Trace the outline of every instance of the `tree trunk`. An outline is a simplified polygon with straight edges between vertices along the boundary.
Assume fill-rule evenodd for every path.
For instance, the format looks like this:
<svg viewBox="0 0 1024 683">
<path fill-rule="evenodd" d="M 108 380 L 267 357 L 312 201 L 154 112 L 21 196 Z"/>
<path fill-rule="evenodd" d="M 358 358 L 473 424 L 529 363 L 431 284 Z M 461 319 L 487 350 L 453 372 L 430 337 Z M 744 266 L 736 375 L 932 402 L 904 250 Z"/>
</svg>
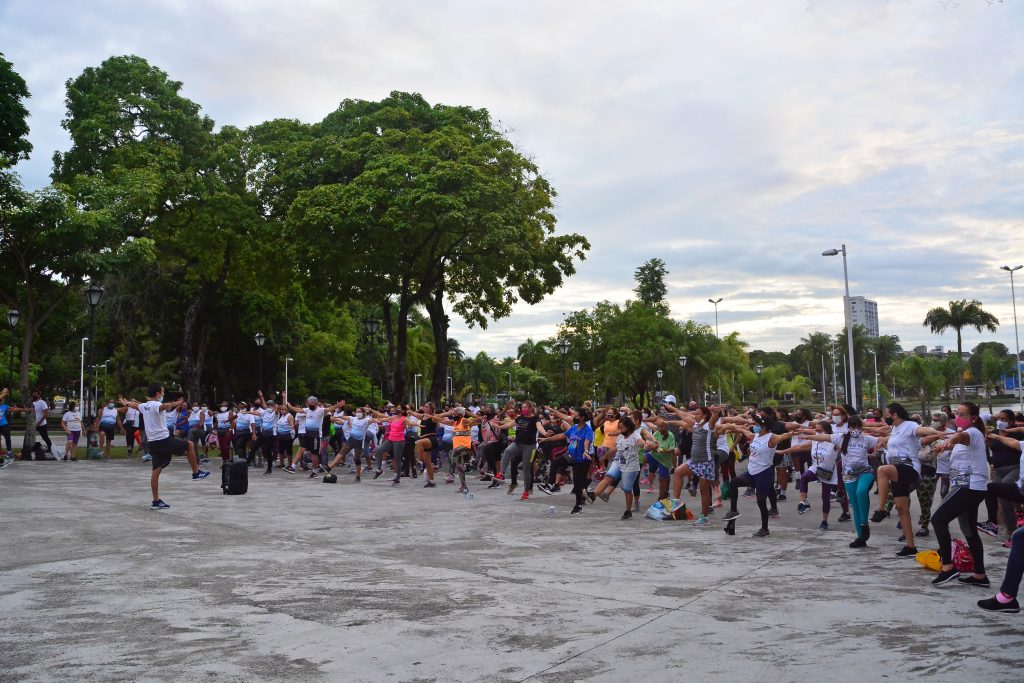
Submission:
<svg viewBox="0 0 1024 683">
<path fill-rule="evenodd" d="M 205 352 L 210 326 L 209 317 L 205 315 L 208 301 L 214 298 L 224 285 L 230 268 L 232 250 L 229 244 L 225 249 L 220 272 L 217 281 L 205 281 L 200 285 L 198 295 L 186 311 L 183 327 L 183 333 L 180 357 L 180 372 L 182 389 L 189 401 L 201 401 L 201 382 Z"/>
<path fill-rule="evenodd" d="M 964 374 L 962 367 L 958 371 L 960 392 L 959 401 L 962 402 L 966 400 Z M 962 362 L 962 341 L 960 328 L 957 328 L 957 355 L 958 367 Z"/>
<path fill-rule="evenodd" d="M 36 432 L 34 414 L 29 387 L 29 366 L 31 346 L 34 340 L 34 326 L 26 323 L 21 353 L 20 384 L 21 399 L 22 407 L 29 409 L 29 412 L 25 413 L 25 429 L 22 448 L 22 459 L 27 459 L 35 443 Z"/>
<path fill-rule="evenodd" d="M 392 402 L 399 403 L 404 401 L 406 386 L 407 334 L 408 322 L 407 318 L 410 305 L 404 290 L 398 304 L 396 347 L 395 351 L 396 355 L 394 374 L 394 388 L 392 394 Z"/>
<path fill-rule="evenodd" d="M 439 404 L 442 389 L 447 395 L 448 345 L 447 333 L 450 320 L 444 311 L 443 286 L 439 284 L 431 298 L 427 300 L 426 307 L 430 319 L 434 341 L 435 351 L 435 360 L 429 395 L 429 400 Z"/>
<path fill-rule="evenodd" d="M 395 378 L 394 374 L 395 354 L 395 348 L 394 327 L 392 322 L 391 313 L 392 305 L 389 298 L 385 298 L 382 307 L 382 315 L 386 339 L 386 366 L 384 370 L 385 376 L 385 390 L 387 394 L 392 402 L 398 402 L 395 396 Z"/>
</svg>

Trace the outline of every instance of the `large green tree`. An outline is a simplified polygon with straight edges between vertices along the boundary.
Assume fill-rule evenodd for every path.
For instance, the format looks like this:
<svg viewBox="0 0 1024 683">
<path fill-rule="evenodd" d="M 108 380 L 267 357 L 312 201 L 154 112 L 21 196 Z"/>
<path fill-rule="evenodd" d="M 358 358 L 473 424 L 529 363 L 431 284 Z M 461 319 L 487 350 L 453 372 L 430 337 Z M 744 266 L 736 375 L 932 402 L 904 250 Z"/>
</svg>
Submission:
<svg viewBox="0 0 1024 683">
<path fill-rule="evenodd" d="M 668 272 L 665 262 L 659 258 L 651 258 L 638 267 L 634 273 L 635 284 L 634 291 L 639 301 L 651 307 L 655 307 L 661 312 L 668 315 L 669 307 L 666 299 L 667 293 L 667 287 L 665 281 Z"/>
<path fill-rule="evenodd" d="M 999 323 L 998 319 L 983 309 L 980 300 L 959 300 L 949 301 L 946 308 L 939 307 L 933 308 L 926 314 L 923 325 L 930 328 L 932 334 L 940 334 L 950 329 L 956 331 L 957 347 L 957 354 L 959 358 L 963 358 L 962 337 L 962 329 L 967 328 L 975 328 L 979 333 L 985 330 L 995 332 Z M 961 374 L 959 385 L 961 401 L 965 395 L 964 379 Z"/>
<path fill-rule="evenodd" d="M 0 52 L 0 169 L 16 164 L 20 160 L 27 159 L 33 147 L 27 138 L 29 131 L 28 118 L 29 114 L 24 102 L 31 96 L 25 81 L 14 69 L 12 64 Z"/>
</svg>

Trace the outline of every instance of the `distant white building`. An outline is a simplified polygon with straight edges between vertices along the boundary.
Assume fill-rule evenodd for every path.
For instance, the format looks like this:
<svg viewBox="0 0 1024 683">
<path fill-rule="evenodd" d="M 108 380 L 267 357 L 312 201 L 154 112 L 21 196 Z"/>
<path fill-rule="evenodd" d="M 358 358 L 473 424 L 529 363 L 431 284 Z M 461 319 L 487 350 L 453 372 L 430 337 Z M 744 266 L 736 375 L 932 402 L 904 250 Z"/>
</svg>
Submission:
<svg viewBox="0 0 1024 683">
<path fill-rule="evenodd" d="M 865 328 L 868 337 L 875 338 L 879 337 L 878 311 L 876 302 L 865 298 L 861 296 L 855 296 L 849 298 L 850 316 L 853 325 L 860 325 Z"/>
</svg>

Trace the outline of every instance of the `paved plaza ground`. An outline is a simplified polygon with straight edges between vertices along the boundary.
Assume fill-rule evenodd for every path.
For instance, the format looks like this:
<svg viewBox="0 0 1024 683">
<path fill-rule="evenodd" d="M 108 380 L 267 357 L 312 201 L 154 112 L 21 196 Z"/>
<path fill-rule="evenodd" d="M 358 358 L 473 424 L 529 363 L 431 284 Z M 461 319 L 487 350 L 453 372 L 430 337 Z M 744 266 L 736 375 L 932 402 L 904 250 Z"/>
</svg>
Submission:
<svg viewBox="0 0 1024 683">
<path fill-rule="evenodd" d="M 850 551 L 851 526 L 833 522 L 833 531 L 818 533 L 818 486 L 810 495 L 816 509 L 798 517 L 792 495 L 767 539 L 752 539 L 758 513 L 752 499 L 742 499 L 738 535 L 728 538 L 719 523 L 701 531 L 681 522 L 620 521 L 622 498 L 587 507 L 583 516 L 569 517 L 570 496 L 543 496 L 524 503 L 473 480 L 474 500 L 466 500 L 447 485 L 424 491 L 421 478 L 392 489 L 385 478 L 356 485 L 346 473 L 334 486 L 277 471 L 268 478 L 253 470 L 248 496 L 221 496 L 218 470 L 207 480 L 191 482 L 186 462 L 176 460 L 161 479 L 169 511 L 149 510 L 148 467 L 136 461 L 19 463 L 0 472 L 0 680 L 395 681 L 905 681 L 1020 681 L 1024 615 L 991 615 L 974 607 L 990 590 L 929 587 L 932 575 L 912 560 L 897 560 L 894 520 L 875 525 L 870 550 Z M 1001 579 L 1007 551 L 985 537 L 992 578 Z"/>
</svg>

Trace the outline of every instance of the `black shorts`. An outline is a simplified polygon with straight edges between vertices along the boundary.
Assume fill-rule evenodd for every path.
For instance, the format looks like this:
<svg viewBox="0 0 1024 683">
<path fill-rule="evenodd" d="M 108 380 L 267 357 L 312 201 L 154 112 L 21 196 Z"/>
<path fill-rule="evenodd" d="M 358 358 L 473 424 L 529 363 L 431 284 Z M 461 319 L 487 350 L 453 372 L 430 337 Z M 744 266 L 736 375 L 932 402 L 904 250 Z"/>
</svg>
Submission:
<svg viewBox="0 0 1024 683">
<path fill-rule="evenodd" d="M 319 453 L 319 447 L 320 437 L 317 435 L 311 435 L 307 433 L 301 436 L 300 441 L 300 445 L 305 449 L 311 453 Z"/>
<path fill-rule="evenodd" d="M 898 475 L 898 480 L 891 482 L 891 490 L 893 497 L 908 497 L 912 491 L 916 490 L 920 482 L 920 476 L 913 466 L 904 464 L 895 465 Z"/>
<path fill-rule="evenodd" d="M 113 440 L 115 432 L 116 425 L 112 425 L 100 424 L 99 428 L 102 433 L 105 434 L 108 440 Z"/>
<path fill-rule="evenodd" d="M 173 455 L 184 455 L 187 451 L 187 441 L 174 437 L 169 437 L 158 441 L 148 441 L 147 447 L 152 459 L 151 463 L 153 470 L 161 469 L 170 464 Z"/>
<path fill-rule="evenodd" d="M 428 439 L 430 444 L 425 447 L 425 450 L 432 450 L 438 447 L 438 438 L 436 433 L 433 433 L 420 436 L 420 439 Z"/>
</svg>

